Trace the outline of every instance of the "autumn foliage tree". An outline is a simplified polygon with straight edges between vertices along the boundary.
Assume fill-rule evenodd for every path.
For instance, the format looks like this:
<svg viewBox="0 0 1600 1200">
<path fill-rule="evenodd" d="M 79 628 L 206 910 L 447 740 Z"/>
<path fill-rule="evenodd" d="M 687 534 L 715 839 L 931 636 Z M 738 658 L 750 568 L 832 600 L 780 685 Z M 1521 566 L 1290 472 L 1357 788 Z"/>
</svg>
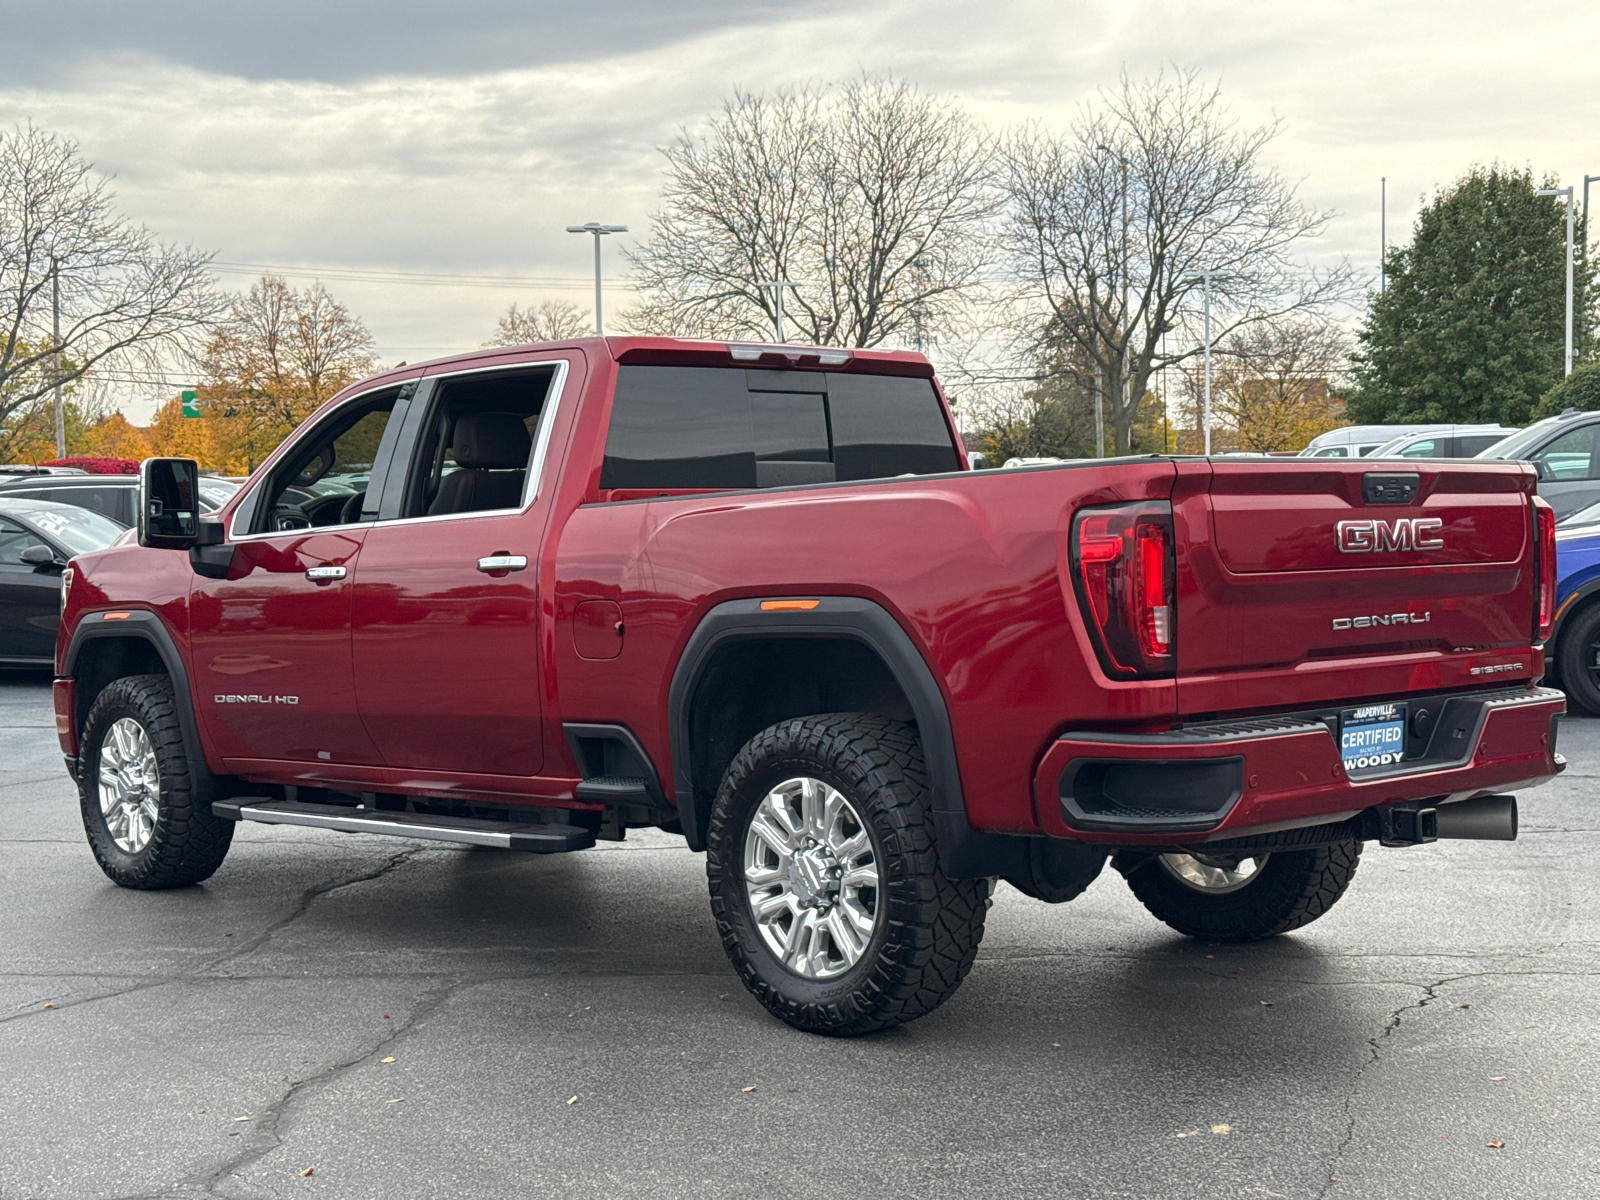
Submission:
<svg viewBox="0 0 1600 1200">
<path fill-rule="evenodd" d="M 304 290 L 293 289 L 280 277 L 267 275 L 231 303 L 227 315 L 205 348 L 201 361 L 204 380 L 197 392 L 206 422 L 223 421 L 210 436 L 229 435 L 233 458 L 243 458 L 243 470 L 251 470 L 296 426 L 340 389 L 374 369 L 373 337 L 363 324 L 318 283 Z"/>
<path fill-rule="evenodd" d="M 1348 342 L 1340 328 L 1311 318 L 1250 326 L 1236 332 L 1213 349 L 1212 388 L 1213 448 L 1257 452 L 1300 450 L 1315 436 L 1343 424 L 1341 403 L 1332 396 L 1336 381 L 1345 368 Z M 1184 445 L 1187 452 L 1199 452 L 1204 392 L 1203 373 L 1195 363 L 1181 373 L 1185 406 L 1193 426 L 1195 446 Z"/>
</svg>

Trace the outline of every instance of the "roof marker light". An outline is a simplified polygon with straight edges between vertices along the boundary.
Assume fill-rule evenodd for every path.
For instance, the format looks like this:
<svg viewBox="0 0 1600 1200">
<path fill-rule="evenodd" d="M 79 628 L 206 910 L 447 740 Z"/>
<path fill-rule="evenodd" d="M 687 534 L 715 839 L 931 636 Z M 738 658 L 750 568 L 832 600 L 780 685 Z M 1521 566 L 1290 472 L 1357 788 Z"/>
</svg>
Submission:
<svg viewBox="0 0 1600 1200">
<path fill-rule="evenodd" d="M 804 359 L 814 359 L 822 366 L 840 366 L 848 364 L 854 358 L 851 350 L 777 344 L 727 343 L 727 351 L 736 362 L 758 362 L 765 355 L 779 355 L 796 364 Z"/>
</svg>

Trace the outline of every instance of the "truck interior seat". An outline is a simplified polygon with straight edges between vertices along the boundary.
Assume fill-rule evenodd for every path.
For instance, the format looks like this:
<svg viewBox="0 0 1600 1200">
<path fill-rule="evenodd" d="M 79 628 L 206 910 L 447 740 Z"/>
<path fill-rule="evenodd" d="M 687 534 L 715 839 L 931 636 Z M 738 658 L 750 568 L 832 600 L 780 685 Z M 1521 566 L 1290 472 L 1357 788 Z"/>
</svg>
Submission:
<svg viewBox="0 0 1600 1200">
<path fill-rule="evenodd" d="M 520 507 L 532 440 L 523 418 L 510 412 L 484 412 L 465 415 L 456 420 L 453 435 L 453 457 L 459 469 L 442 477 L 438 494 L 429 508 L 430 515 Z"/>
</svg>

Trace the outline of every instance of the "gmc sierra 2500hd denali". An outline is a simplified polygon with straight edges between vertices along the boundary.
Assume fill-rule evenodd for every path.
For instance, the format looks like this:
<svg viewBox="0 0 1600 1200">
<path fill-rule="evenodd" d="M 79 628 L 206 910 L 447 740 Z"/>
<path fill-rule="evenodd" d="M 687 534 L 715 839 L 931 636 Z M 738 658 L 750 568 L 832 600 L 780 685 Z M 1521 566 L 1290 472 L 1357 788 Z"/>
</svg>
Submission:
<svg viewBox="0 0 1600 1200">
<path fill-rule="evenodd" d="M 727 953 L 746 986 L 780 1019 L 819 1033 L 858 1034 L 931 1012 L 972 967 L 995 877 L 1049 903 L 1079 895 L 1109 859 L 1154 916 L 1187 935 L 1245 942 L 1318 918 L 1348 887 L 1364 841 L 1404 847 L 1446 837 L 1514 838 L 1516 791 L 1554 776 L 1560 693 L 1538 687 L 1554 592 L 1553 522 L 1528 466 L 1501 462 L 1142 457 L 971 471 L 929 363 L 914 354 L 616 337 L 491 351 L 388 372 L 347 389 L 306 422 L 217 516 L 200 514 L 190 460 L 146 462 L 137 542 L 78 557 L 65 572 L 54 698 L 59 732 L 94 854 L 108 877 L 132 889 L 191 885 L 219 869 L 237 821 L 281 823 L 552 853 L 657 825 L 706 853 L 712 910 Z"/>
</svg>

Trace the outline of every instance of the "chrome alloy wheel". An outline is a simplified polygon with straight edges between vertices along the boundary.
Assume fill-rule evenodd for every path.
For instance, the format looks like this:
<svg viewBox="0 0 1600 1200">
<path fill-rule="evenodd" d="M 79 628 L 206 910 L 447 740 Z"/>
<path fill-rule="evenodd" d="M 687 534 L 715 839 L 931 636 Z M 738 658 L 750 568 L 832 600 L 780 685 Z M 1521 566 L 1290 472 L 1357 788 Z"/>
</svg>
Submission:
<svg viewBox="0 0 1600 1200">
<path fill-rule="evenodd" d="M 149 844 L 159 812 L 160 778 L 155 750 L 144 727 L 135 719 L 123 716 L 112 724 L 101 745 L 97 775 L 100 808 L 113 841 L 119 849 L 129 854 L 137 854 Z"/>
<path fill-rule="evenodd" d="M 1163 868 L 1177 881 L 1196 891 L 1208 894 L 1222 894 L 1236 891 L 1246 886 L 1255 879 L 1270 857 L 1192 855 L 1184 853 L 1161 854 L 1159 860 Z"/>
<path fill-rule="evenodd" d="M 743 866 L 746 891 L 755 924 L 768 948 L 788 970 L 806 979 L 825 980 L 842 974 L 861 960 L 879 920 L 879 874 L 871 839 L 857 811 L 842 793 L 818 779 L 802 777 L 786 780 L 770 790 L 755 809 L 745 839 Z"/>
</svg>

